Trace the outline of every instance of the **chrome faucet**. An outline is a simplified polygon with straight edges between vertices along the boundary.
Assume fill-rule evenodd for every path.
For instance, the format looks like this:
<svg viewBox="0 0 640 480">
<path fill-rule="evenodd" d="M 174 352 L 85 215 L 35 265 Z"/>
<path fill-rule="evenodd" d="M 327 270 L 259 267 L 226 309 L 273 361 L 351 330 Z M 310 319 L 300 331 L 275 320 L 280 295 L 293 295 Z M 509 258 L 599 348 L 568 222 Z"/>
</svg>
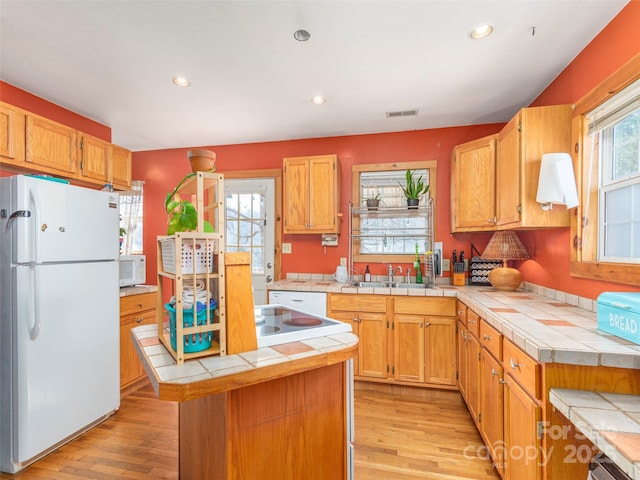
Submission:
<svg viewBox="0 0 640 480">
<path fill-rule="evenodd" d="M 390 284 L 393 283 L 393 277 L 397 272 L 402 273 L 402 267 L 400 266 L 395 267 L 395 270 L 391 264 L 389 264 L 388 267 L 388 281 Z"/>
<path fill-rule="evenodd" d="M 412 271 L 411 267 L 407 267 L 406 274 L 406 283 L 411 283 L 411 273 Z"/>
</svg>

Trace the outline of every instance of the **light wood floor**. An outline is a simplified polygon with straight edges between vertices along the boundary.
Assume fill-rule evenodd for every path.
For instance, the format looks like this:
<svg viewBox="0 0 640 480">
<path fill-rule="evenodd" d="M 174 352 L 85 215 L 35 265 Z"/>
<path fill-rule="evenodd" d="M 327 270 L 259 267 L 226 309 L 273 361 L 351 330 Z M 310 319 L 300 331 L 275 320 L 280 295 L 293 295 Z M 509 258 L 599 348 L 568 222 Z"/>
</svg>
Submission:
<svg viewBox="0 0 640 480">
<path fill-rule="evenodd" d="M 475 452 L 483 444 L 459 395 L 455 392 L 436 392 L 428 399 L 375 391 L 357 389 L 355 397 L 356 438 L 355 443 L 355 480 L 473 479 L 478 480 L 500 479 L 492 468 L 489 460 L 476 457 Z M 147 386 L 123 399 L 120 410 L 111 418 L 45 457 L 16 475 L 0 474 L 0 479 L 49 480 L 177 479 L 178 444 L 177 439 L 177 404 L 155 400 L 152 389 Z"/>
</svg>

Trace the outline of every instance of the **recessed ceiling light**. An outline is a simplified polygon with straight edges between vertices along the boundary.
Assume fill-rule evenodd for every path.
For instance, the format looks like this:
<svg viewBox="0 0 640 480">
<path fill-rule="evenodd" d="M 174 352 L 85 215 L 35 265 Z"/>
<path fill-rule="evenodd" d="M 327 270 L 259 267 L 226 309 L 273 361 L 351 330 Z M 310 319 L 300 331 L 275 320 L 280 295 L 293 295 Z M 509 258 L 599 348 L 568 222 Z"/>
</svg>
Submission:
<svg viewBox="0 0 640 480">
<path fill-rule="evenodd" d="M 310 33 L 306 30 L 302 29 L 298 29 L 293 35 L 295 40 L 302 42 L 309 40 L 310 36 Z"/>
<path fill-rule="evenodd" d="M 493 32 L 493 28 L 491 25 L 487 24 L 483 24 L 474 28 L 469 34 L 471 38 L 475 39 L 479 39 L 484 38 L 488 36 Z"/>
<path fill-rule="evenodd" d="M 178 86 L 185 87 L 190 86 L 190 82 L 187 78 L 183 77 L 174 77 L 173 79 L 173 83 Z"/>
<path fill-rule="evenodd" d="M 317 95 L 313 97 L 312 96 L 311 102 L 317 105 L 323 104 L 326 102 L 326 98 L 322 96 L 318 95 Z"/>
</svg>

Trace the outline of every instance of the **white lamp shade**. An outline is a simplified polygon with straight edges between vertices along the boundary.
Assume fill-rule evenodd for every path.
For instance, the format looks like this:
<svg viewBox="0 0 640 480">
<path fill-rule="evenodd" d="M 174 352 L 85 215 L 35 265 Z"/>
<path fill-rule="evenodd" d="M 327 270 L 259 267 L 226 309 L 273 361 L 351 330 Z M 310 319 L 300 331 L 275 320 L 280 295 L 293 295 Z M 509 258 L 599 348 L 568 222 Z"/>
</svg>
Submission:
<svg viewBox="0 0 640 480">
<path fill-rule="evenodd" d="M 543 154 L 541 164 L 536 201 L 542 204 L 557 204 L 566 205 L 567 208 L 572 208 L 579 205 L 575 178 L 571 156 L 566 153 L 550 153 L 548 154 Z"/>
</svg>

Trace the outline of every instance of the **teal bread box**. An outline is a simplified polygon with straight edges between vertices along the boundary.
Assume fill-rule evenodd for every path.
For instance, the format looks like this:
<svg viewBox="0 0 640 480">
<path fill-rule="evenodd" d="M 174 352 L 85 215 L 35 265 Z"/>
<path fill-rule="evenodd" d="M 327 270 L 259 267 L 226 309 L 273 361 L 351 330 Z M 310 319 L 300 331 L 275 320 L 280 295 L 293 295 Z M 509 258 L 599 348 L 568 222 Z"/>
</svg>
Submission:
<svg viewBox="0 0 640 480">
<path fill-rule="evenodd" d="M 597 313 L 598 329 L 611 334 L 640 345 L 640 293 L 606 292 L 599 295 L 597 302 Z"/>
</svg>

